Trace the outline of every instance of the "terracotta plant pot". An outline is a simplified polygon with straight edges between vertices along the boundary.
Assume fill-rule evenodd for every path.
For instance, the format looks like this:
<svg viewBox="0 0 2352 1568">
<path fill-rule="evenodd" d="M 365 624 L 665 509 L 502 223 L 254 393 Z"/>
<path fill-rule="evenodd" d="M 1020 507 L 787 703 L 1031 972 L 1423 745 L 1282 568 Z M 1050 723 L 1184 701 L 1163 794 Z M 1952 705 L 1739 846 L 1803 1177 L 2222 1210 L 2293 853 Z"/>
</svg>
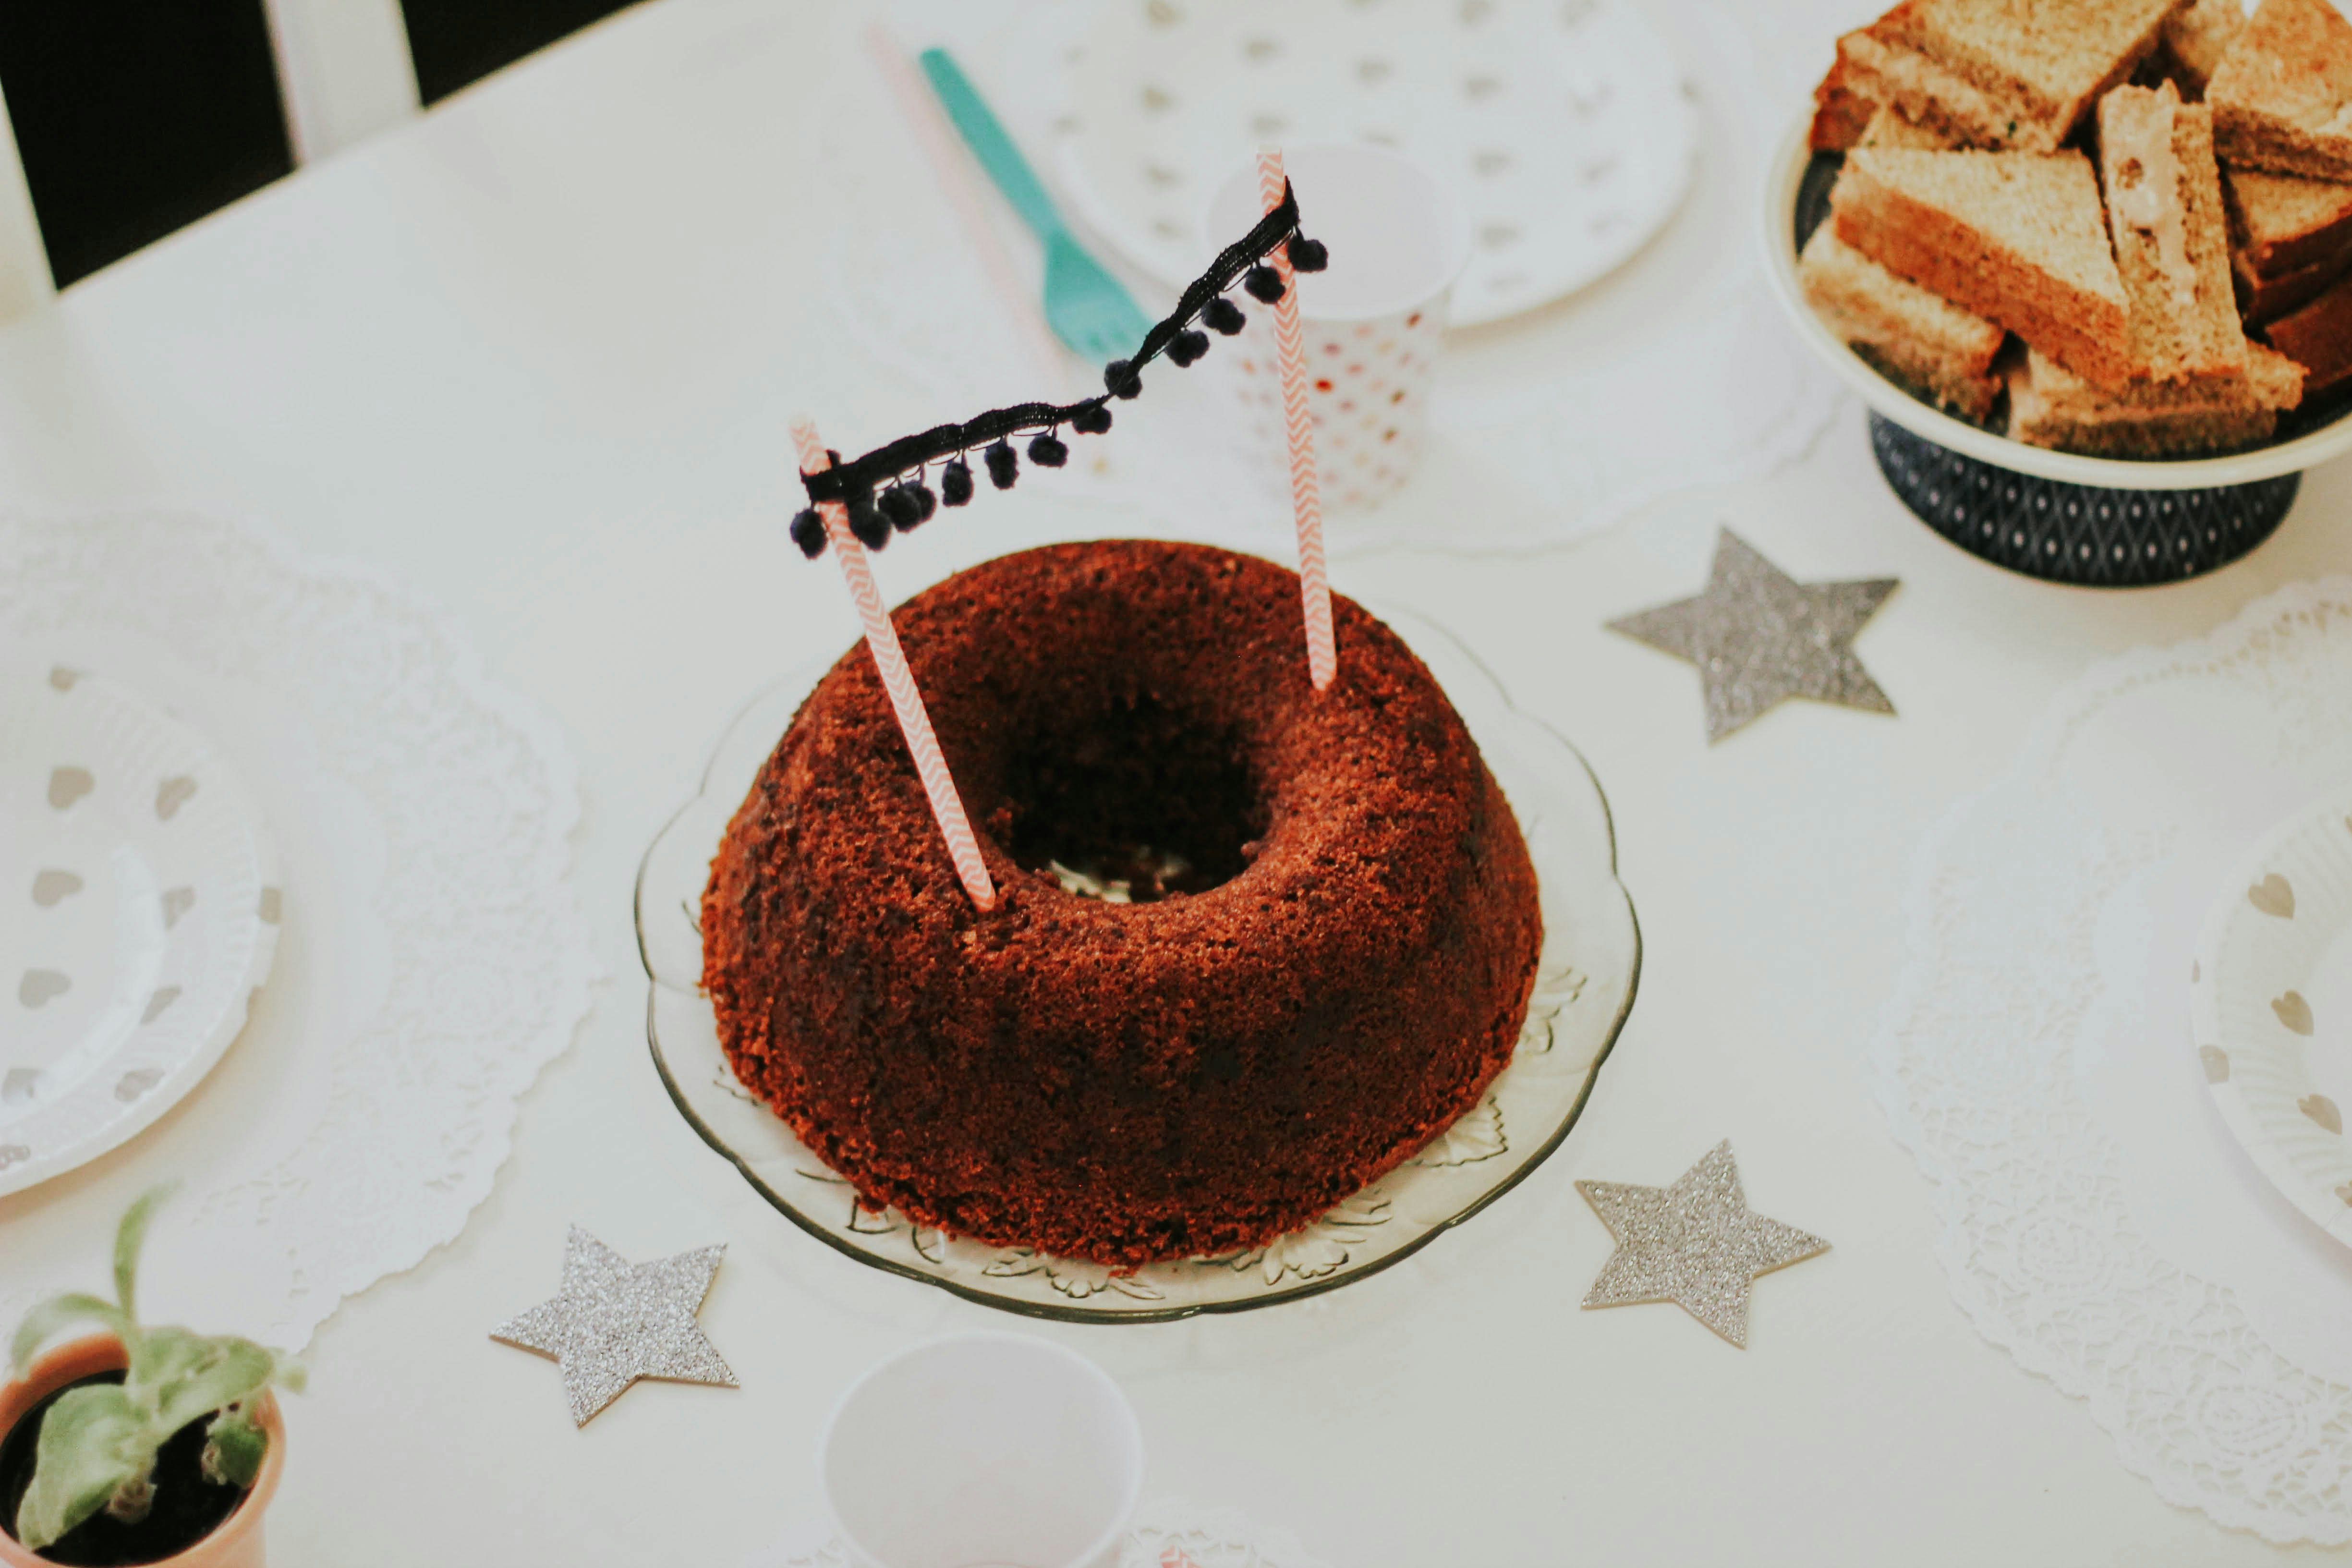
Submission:
<svg viewBox="0 0 2352 1568">
<path fill-rule="evenodd" d="M 263 1520 L 283 1467 L 284 1427 L 274 1396 L 265 1392 L 254 1408 L 268 1442 L 261 1470 L 244 1499 L 220 1525 L 194 1545 L 161 1561 L 161 1568 L 265 1568 Z M 125 1348 L 114 1336 L 103 1334 L 70 1341 L 38 1356 L 23 1379 L 0 1385 L 0 1436 L 10 1432 L 41 1399 L 58 1389 L 93 1374 L 124 1370 L 129 1363 Z M 57 1568 L 57 1564 L 26 1550 L 5 1530 L 0 1530 L 0 1568 Z"/>
</svg>

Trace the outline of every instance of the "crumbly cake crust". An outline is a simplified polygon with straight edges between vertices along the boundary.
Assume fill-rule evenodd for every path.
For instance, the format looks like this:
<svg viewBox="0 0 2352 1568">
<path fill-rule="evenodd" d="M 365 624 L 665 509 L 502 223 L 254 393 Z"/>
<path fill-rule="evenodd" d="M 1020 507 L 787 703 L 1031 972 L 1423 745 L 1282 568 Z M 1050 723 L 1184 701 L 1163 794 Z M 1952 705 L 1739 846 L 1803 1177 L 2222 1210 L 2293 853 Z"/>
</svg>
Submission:
<svg viewBox="0 0 2352 1568">
<path fill-rule="evenodd" d="M 984 914 L 961 890 L 868 656 L 856 647 L 821 680 L 766 763 L 724 837 L 702 905 L 706 982 L 734 1070 L 866 1202 L 967 1237 L 1123 1266 L 1246 1249 L 1306 1223 L 1405 1159 L 1478 1100 L 1517 1045 L 1542 936 L 1533 869 L 1513 815 L 1446 698 L 1401 639 L 1351 601 L 1334 595 L 1339 679 L 1320 695 L 1306 680 L 1296 575 L 1260 560 L 1194 545 L 1118 540 L 1035 550 L 990 562 L 916 596 L 894 618 L 1001 894 Z M 1150 773 L 1160 743 L 1191 759 L 1179 815 L 1245 773 L 1249 796 L 1198 808 L 1247 820 L 1235 875 L 1204 891 L 1123 906 L 1082 898 L 1014 852 L 1090 809 L 1077 795 L 1041 810 L 1059 763 Z"/>
</svg>

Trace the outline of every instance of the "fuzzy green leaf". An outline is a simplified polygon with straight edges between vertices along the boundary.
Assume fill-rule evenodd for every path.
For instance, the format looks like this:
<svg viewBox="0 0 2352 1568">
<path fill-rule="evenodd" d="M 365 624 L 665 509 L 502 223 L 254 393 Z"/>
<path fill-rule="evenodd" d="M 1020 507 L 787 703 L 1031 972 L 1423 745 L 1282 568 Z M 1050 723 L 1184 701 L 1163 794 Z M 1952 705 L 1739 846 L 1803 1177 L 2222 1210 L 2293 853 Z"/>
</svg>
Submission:
<svg viewBox="0 0 2352 1568">
<path fill-rule="evenodd" d="M 138 1259 L 142 1249 L 146 1233 L 154 1210 L 172 1194 L 174 1186 L 169 1184 L 152 1188 L 132 1203 L 121 1220 L 115 1243 L 113 1265 L 118 1300 L 124 1317 L 136 1321 L 135 1280 Z"/>
<path fill-rule="evenodd" d="M 273 1382 L 297 1394 L 307 1393 L 309 1371 L 306 1363 L 279 1353 L 273 1374 Z"/>
<path fill-rule="evenodd" d="M 268 1386 L 277 1365 L 273 1352 L 251 1342 L 229 1336 L 205 1337 L 180 1328 L 159 1328 L 143 1333 L 138 1354 L 134 1356 L 128 1386 L 134 1401 L 152 1412 L 161 1429 L 167 1434 L 192 1421 L 256 1395 Z"/>
<path fill-rule="evenodd" d="M 162 1439 L 123 1386 L 111 1384 L 89 1384 L 69 1390 L 47 1412 L 37 1438 L 35 1474 L 18 1509 L 15 1533 L 26 1547 L 37 1552 L 99 1511 L 122 1486 L 151 1471 Z"/>
<path fill-rule="evenodd" d="M 86 1293 L 72 1292 L 60 1295 L 32 1309 L 20 1326 L 12 1345 L 11 1361 L 19 1376 L 27 1369 L 40 1346 L 69 1323 L 85 1321 L 96 1321 L 127 1341 L 130 1321 L 115 1305 Z"/>
<path fill-rule="evenodd" d="M 212 1483 L 231 1485 L 241 1490 L 251 1488 L 257 1477 L 267 1450 L 267 1436 L 253 1419 L 248 1406 L 238 1405 L 220 1413 L 210 1425 L 200 1463 L 202 1474 Z"/>
</svg>

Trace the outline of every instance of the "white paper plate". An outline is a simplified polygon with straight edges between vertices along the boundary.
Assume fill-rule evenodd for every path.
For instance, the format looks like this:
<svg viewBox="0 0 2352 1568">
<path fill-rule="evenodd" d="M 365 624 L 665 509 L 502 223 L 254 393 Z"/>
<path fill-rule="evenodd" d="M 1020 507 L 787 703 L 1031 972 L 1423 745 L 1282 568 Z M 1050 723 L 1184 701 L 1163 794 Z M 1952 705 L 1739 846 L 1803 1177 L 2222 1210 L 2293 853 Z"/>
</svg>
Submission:
<svg viewBox="0 0 2352 1568">
<path fill-rule="evenodd" d="M 2352 1247 L 2352 1145 L 2345 1136 L 2352 1105 L 2352 790 L 2346 790 L 2294 816 L 2268 837 L 2222 894 L 2204 926 L 2191 987 L 2192 1025 L 2204 1075 L 2225 1121 L 2264 1174 L 2303 1212 L 2338 1240 Z"/>
<path fill-rule="evenodd" d="M 1071 79 L 1055 162 L 1072 206 L 1098 234 L 1171 289 L 1181 288 L 1229 237 L 1202 232 L 1210 195 L 1261 146 L 1290 142 L 1366 141 L 1397 148 L 1450 184 L 1469 221 L 1472 258 L 1454 289 L 1451 320 L 1459 326 L 1496 321 L 1583 288 L 1623 262 L 1671 217 L 1691 180 L 1696 138 L 1680 73 L 1664 42 L 1634 8 L 1613 0 L 1113 0 L 1097 7 L 1092 32 L 1063 58 Z M 1305 228 L 1313 234 L 1313 192 L 1300 188 Z"/>
<path fill-rule="evenodd" d="M 650 978 L 648 1039 L 666 1087 L 686 1120 L 776 1209 L 812 1236 L 860 1262 L 1006 1311 L 1066 1321 L 1145 1322 L 1258 1308 L 1316 1294 L 1371 1276 L 1472 1218 L 1544 1161 L 1570 1131 L 1633 1002 L 1642 952 L 1632 902 L 1618 880 L 1608 804 L 1581 757 L 1554 731 L 1516 710 L 1492 676 L 1447 635 L 1418 618 L 1382 612 L 1433 672 L 1462 716 L 1515 811 L 1537 873 L 1545 931 L 1536 986 L 1516 1055 L 1479 1104 L 1414 1157 L 1306 1227 L 1248 1253 L 1150 1265 L 1129 1273 L 1018 1247 L 997 1247 L 948 1236 L 897 1213 L 862 1210 L 850 1185 L 811 1153 L 780 1118 L 739 1085 L 723 1053 L 702 979 L 699 904 L 716 847 L 758 772 L 805 696 L 832 662 L 810 665 L 758 696 L 729 729 L 706 773 L 702 791 L 655 839 L 641 868 L 635 905 L 641 953 Z"/>
<path fill-rule="evenodd" d="M 276 951 L 278 895 L 273 850 L 252 796 L 226 760 L 199 734 L 118 685 L 94 675 L 21 658 L 0 666 L 0 1194 L 19 1190 L 93 1159 L 146 1128 L 204 1078 L 244 1026 L 251 995 L 267 977 Z"/>
</svg>

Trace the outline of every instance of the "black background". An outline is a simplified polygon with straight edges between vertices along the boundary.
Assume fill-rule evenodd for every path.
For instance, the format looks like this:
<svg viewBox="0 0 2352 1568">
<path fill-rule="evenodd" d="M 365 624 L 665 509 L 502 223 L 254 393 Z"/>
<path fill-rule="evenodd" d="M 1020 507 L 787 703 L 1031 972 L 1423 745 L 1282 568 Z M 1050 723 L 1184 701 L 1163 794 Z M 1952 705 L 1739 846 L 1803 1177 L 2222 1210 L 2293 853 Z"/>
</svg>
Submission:
<svg viewBox="0 0 2352 1568">
<path fill-rule="evenodd" d="M 402 0 L 422 99 L 428 106 L 481 77 L 622 7 L 627 0 Z"/>
<path fill-rule="evenodd" d="M 56 280 L 61 288 L 291 171 L 293 159 L 262 0 L 0 0 L 0 83 Z M 423 101 L 427 104 L 621 6 L 624 0 L 403 0 Z"/>
<path fill-rule="evenodd" d="M 293 164 L 261 0 L 0 0 L 0 77 L 25 172 L 58 283 L 65 285 L 290 171 Z"/>
</svg>

